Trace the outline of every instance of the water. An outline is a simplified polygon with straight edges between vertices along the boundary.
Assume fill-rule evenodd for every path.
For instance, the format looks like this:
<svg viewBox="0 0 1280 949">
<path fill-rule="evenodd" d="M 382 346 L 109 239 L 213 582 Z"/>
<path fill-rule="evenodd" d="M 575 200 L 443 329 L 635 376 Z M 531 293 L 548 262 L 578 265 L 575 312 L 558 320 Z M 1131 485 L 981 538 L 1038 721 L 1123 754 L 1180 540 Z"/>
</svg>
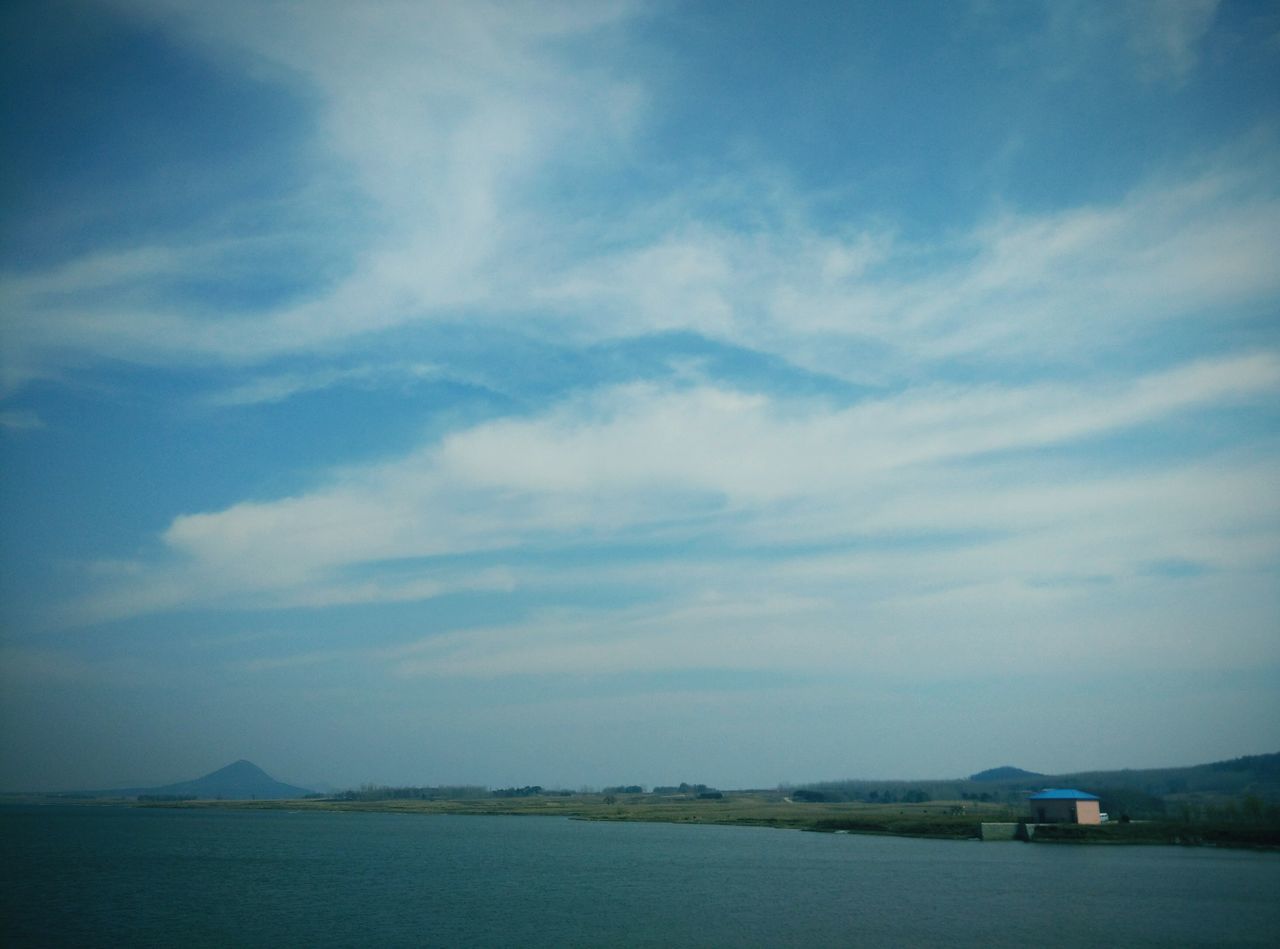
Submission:
<svg viewBox="0 0 1280 949">
<path fill-rule="evenodd" d="M 1274 945 L 1280 929 L 1280 854 L 1164 847 L 1087 847 L 919 840 L 711 826 L 593 823 L 551 818 L 63 807 L 0 808 L 0 941 L 7 946 L 93 945 L 182 946 L 791 946 L 896 945 L 1071 946 Z"/>
</svg>

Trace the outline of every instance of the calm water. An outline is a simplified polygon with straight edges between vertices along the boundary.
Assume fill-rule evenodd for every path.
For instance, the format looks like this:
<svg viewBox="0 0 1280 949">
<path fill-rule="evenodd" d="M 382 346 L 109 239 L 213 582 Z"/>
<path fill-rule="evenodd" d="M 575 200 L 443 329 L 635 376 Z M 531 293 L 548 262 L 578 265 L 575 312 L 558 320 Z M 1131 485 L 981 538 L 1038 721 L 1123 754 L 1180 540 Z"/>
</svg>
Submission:
<svg viewBox="0 0 1280 949">
<path fill-rule="evenodd" d="M 544 818 L 47 807 L 0 809 L 0 941 L 7 945 L 274 945 L 743 946 L 903 945 L 1066 946 L 1275 945 L 1280 937 L 1280 854 L 1177 848 L 1110 848 L 938 841 L 817 834 L 746 828 L 594 823 Z"/>
</svg>

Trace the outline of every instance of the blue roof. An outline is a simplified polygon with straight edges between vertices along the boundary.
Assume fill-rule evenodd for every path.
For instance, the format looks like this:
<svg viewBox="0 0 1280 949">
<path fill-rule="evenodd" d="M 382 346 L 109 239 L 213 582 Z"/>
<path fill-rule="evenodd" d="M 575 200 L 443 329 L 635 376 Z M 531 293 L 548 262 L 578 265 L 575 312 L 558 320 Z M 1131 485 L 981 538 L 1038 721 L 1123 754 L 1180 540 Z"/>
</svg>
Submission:
<svg viewBox="0 0 1280 949">
<path fill-rule="evenodd" d="M 1074 789 L 1046 789 L 1028 798 L 1032 800 L 1100 800 L 1097 796 Z"/>
</svg>

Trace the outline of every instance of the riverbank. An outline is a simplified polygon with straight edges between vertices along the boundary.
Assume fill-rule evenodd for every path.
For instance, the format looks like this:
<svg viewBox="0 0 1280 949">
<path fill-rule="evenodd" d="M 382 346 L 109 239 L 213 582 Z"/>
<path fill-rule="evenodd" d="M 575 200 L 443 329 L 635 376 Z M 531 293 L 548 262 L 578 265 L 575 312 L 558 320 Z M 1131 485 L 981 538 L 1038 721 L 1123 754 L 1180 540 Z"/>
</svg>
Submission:
<svg viewBox="0 0 1280 949">
<path fill-rule="evenodd" d="M 1037 843 L 1208 846 L 1275 850 L 1280 849 L 1280 827 L 1254 823 L 1138 821 L 1129 823 L 1110 823 L 1099 825 L 1074 825 L 1070 824 L 1036 825 L 1031 841 Z"/>
<path fill-rule="evenodd" d="M 982 839 L 982 823 L 1017 822 L 1026 818 L 1007 806 L 992 803 L 935 801 L 917 804 L 877 804 L 854 802 L 796 802 L 778 791 L 725 792 L 722 798 L 703 799 L 692 796 L 578 794 L 504 798 L 349 800 L 322 798 L 247 801 L 209 800 L 46 799 L 46 803 L 80 803 L 152 808 L 366 812 L 411 814 L 553 816 L 592 821 L 751 826 L 821 832 L 945 839 Z M 1097 825 L 1037 825 L 1033 843 L 1207 846 L 1280 850 L 1280 827 L 1265 824 L 1146 821 Z M 38 798 L 26 797 L 22 803 L 39 803 Z"/>
<path fill-rule="evenodd" d="M 1007 809 L 999 805 L 935 802 L 920 804 L 799 803 L 773 792 L 740 792 L 709 800 L 690 797 L 663 797 L 647 794 L 618 796 L 586 794 L 504 799 L 342 801 L 327 799 L 272 801 L 223 801 L 139 802 L 137 806 L 171 808 L 220 807 L 246 809 L 442 814 L 558 816 L 590 821 L 685 823 L 771 827 L 783 829 L 956 839 L 978 838 L 981 821 L 1012 819 Z"/>
</svg>

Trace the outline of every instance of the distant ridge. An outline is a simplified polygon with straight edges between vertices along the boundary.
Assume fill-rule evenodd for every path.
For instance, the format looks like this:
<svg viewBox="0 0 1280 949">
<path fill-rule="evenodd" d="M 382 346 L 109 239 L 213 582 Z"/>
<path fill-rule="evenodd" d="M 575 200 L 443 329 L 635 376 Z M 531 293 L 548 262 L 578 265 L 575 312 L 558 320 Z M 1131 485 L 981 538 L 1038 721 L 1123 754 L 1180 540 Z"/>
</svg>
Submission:
<svg viewBox="0 0 1280 949">
<path fill-rule="evenodd" d="M 982 771 L 968 777 L 970 781 L 1008 781 L 1034 777 L 1043 777 L 1043 774 L 1026 770 L 1012 766 L 1006 765 Z"/>
<path fill-rule="evenodd" d="M 1192 766 L 1140 769 L 1106 770 L 1048 774 L 1040 774 L 1009 766 L 990 769 L 970 776 L 969 781 L 1022 787 L 1045 786 L 1082 789 L 1097 788 L 1131 788 L 1155 795 L 1194 793 L 1236 794 L 1257 793 L 1269 798 L 1280 798 L 1280 752 L 1242 757 Z"/>
<path fill-rule="evenodd" d="M 278 782 L 252 762 L 242 759 L 196 779 L 156 787 L 126 788 L 89 792 L 83 792 L 84 796 L 115 797 L 153 796 L 158 797 L 193 797 L 199 799 L 248 800 L 270 800 L 300 798 L 312 793 L 309 789 Z"/>
<path fill-rule="evenodd" d="M 836 802 L 843 801 L 922 803 L 929 800 L 964 800 L 995 801 L 1022 807 L 1028 792 L 1051 787 L 1082 790 L 1108 800 L 1116 812 L 1163 814 L 1167 797 L 1174 806 L 1193 798 L 1212 799 L 1218 803 L 1225 799 L 1250 797 L 1280 805 L 1280 752 L 1223 760 L 1194 766 L 1042 774 L 1007 765 L 979 772 L 965 779 L 885 780 L 850 779 L 807 783 L 795 787 L 791 796 L 797 800 Z"/>
</svg>

